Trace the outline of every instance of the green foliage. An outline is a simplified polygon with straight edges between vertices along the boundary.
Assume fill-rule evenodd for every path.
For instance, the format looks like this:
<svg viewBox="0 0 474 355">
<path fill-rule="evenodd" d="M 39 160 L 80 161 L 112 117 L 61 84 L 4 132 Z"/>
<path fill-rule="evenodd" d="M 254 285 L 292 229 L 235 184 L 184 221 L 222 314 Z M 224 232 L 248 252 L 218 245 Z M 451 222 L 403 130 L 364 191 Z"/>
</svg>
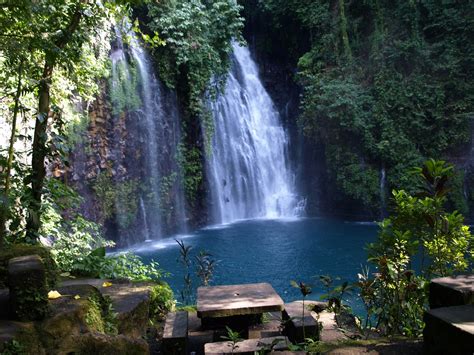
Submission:
<svg viewBox="0 0 474 355">
<path fill-rule="evenodd" d="M 118 324 L 117 315 L 114 311 L 111 299 L 108 295 L 104 297 L 95 295 L 88 298 L 88 310 L 85 316 L 85 320 L 90 329 L 101 333 L 112 334 L 118 334 Z"/>
<path fill-rule="evenodd" d="M 213 258 L 212 260 L 212 255 L 208 252 L 202 249 L 195 258 L 196 264 L 196 275 L 200 278 L 202 286 L 208 286 L 213 276 L 215 267 L 217 263 Z"/>
<path fill-rule="evenodd" d="M 377 320 L 377 328 L 388 334 L 400 334 L 410 336 L 417 336 L 421 334 L 424 325 L 422 319 L 427 300 L 427 280 L 435 276 L 447 276 L 466 271 L 472 272 L 474 257 L 474 239 L 469 230 L 469 226 L 464 225 L 463 217 L 456 211 L 447 213 L 445 206 L 449 189 L 449 180 L 453 173 L 453 166 L 442 161 L 428 160 L 423 167 L 414 169 L 413 173 L 418 182 L 415 194 L 410 194 L 403 190 L 393 191 L 394 209 L 390 217 L 381 222 L 378 240 L 369 246 L 369 260 L 376 265 L 378 272 L 371 279 L 368 270 L 359 275 L 359 285 L 368 316 L 366 322 L 368 326 L 373 315 Z M 418 277 L 413 270 L 413 265 L 416 261 L 420 263 L 419 269 L 421 273 Z"/>
<path fill-rule="evenodd" d="M 209 252 L 202 250 L 195 256 L 194 261 L 191 255 L 192 246 L 185 245 L 183 241 L 175 240 L 179 246 L 180 254 L 177 260 L 180 264 L 182 264 L 185 270 L 184 281 L 184 285 L 181 291 L 181 298 L 184 305 L 191 305 L 193 300 L 192 289 L 191 269 L 194 263 L 196 269 L 196 276 L 201 280 L 201 286 L 208 286 L 214 274 L 215 267 L 217 263 Z"/>
<path fill-rule="evenodd" d="M 339 278 L 334 279 L 328 275 L 322 275 L 318 277 L 320 281 L 323 285 L 326 290 L 326 294 L 322 295 L 321 298 L 328 301 L 328 308 L 334 312 L 337 315 L 344 311 L 349 308 L 343 304 L 344 296 L 352 292 L 353 286 L 346 281 L 345 281 L 340 285 L 334 286 L 333 284 L 335 280 L 339 280 Z"/>
<path fill-rule="evenodd" d="M 10 283 L 11 302 L 15 303 L 13 307 L 14 312 L 13 313 L 15 319 L 22 321 L 32 321 L 30 320 L 38 321 L 42 320 L 48 315 L 50 311 L 48 303 L 48 285 L 45 284 L 42 279 L 38 279 L 38 275 L 33 275 L 27 279 L 22 278 L 23 283 Z"/>
<path fill-rule="evenodd" d="M 121 279 L 123 278 L 135 281 L 159 281 L 166 275 L 159 267 L 158 263 L 153 261 L 145 265 L 140 257 L 132 253 L 124 253 L 106 256 L 105 252 L 105 248 L 98 248 L 89 254 L 81 257 L 77 257 L 72 267 L 72 272 L 78 275 L 99 278 Z"/>
<path fill-rule="evenodd" d="M 14 339 L 3 343 L 3 348 L 0 353 L 2 355 L 19 355 L 28 354 L 25 350 L 23 345 L 18 341 Z"/>
<path fill-rule="evenodd" d="M 161 282 L 151 288 L 150 301 L 150 317 L 152 320 L 156 320 L 160 321 L 164 319 L 167 313 L 171 311 L 175 308 L 176 302 L 174 298 L 173 292 L 170 287 L 167 283 Z"/>
<path fill-rule="evenodd" d="M 138 208 L 138 195 L 139 181 L 134 179 L 119 181 L 114 181 L 106 172 L 102 172 L 97 177 L 92 186 L 97 196 L 97 203 L 98 201 L 102 213 L 103 221 L 110 218 L 115 217 L 119 227 L 124 229 L 131 225 L 136 219 Z"/>
<path fill-rule="evenodd" d="M 240 31 L 243 25 L 243 20 L 239 15 L 240 7 L 235 1 L 223 0 L 209 2 L 198 0 L 181 1 L 168 0 L 160 2 L 148 4 L 150 22 L 146 25 L 163 41 L 155 49 L 154 56 L 157 60 L 160 76 L 168 86 L 175 87 L 180 75 L 184 75 L 189 87 L 189 109 L 196 114 L 201 113 L 203 108 L 202 96 L 210 86 L 212 78 L 226 75 L 229 66 L 230 42 L 232 38 L 240 39 Z"/>
<path fill-rule="evenodd" d="M 138 88 L 140 83 L 140 78 L 137 72 L 137 69 L 135 65 L 129 65 L 123 60 L 119 60 L 119 61 L 111 63 L 111 75 L 109 79 L 109 92 L 111 105 L 113 114 L 117 115 L 126 111 L 133 111 L 141 107 L 141 101 Z"/>
<path fill-rule="evenodd" d="M 239 346 L 236 344 L 244 339 L 241 337 L 240 333 L 236 331 L 234 331 L 229 327 L 227 326 L 225 327 L 227 334 L 226 336 L 221 336 L 221 338 L 227 340 L 231 342 L 231 344 L 232 350 L 231 348 L 232 354 Z"/>
<path fill-rule="evenodd" d="M 184 190 L 187 198 L 192 204 L 197 198 L 199 189 L 203 181 L 203 160 L 201 151 L 197 147 L 191 148 L 187 148 L 184 144 L 180 144 L 178 148 L 177 159 L 180 165 L 183 172 L 184 180 L 183 178 Z"/>
<path fill-rule="evenodd" d="M 452 156 L 454 150 L 469 139 L 469 119 L 474 111 L 474 44 L 472 40 L 474 24 L 474 5 L 470 2 L 437 1 L 397 2 L 378 0 L 351 2 L 345 0 L 335 1 L 322 1 L 270 0 L 258 2 L 258 10 L 263 12 L 265 20 L 273 24 L 273 29 L 290 28 L 294 30 L 285 37 L 285 47 L 290 46 L 290 60 L 298 63 L 298 80 L 303 88 L 299 126 L 310 139 L 324 143 L 329 174 L 345 194 L 361 202 L 374 211 L 379 210 L 379 170 L 385 167 L 388 190 L 410 186 L 413 179 L 404 173 L 408 168 L 420 164 L 428 157 Z M 451 191 L 455 206 L 461 206 L 463 198 L 460 183 Z M 249 1 L 242 1 L 250 7 L 256 7 Z M 306 42 L 296 37 L 306 36 Z"/>
</svg>

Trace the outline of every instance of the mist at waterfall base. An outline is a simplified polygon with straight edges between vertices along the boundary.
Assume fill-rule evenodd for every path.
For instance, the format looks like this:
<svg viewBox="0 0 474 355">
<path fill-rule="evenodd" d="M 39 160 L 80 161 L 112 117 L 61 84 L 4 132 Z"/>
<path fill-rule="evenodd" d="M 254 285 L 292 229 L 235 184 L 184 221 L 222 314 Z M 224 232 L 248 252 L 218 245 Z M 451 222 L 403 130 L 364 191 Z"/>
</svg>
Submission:
<svg viewBox="0 0 474 355">
<path fill-rule="evenodd" d="M 313 286 L 313 293 L 307 298 L 317 300 L 326 292 L 316 276 L 325 275 L 341 278 L 334 284 L 357 281 L 357 273 L 361 273 L 361 265 L 366 265 L 367 255 L 365 245 L 376 240 L 377 228 L 376 224 L 346 222 L 339 220 L 304 218 L 291 220 L 280 219 L 274 220 L 261 219 L 243 221 L 231 224 L 205 228 L 188 235 L 165 239 L 161 241 L 142 244 L 133 250 L 147 263 L 153 260 L 157 261 L 162 269 L 172 274 L 165 280 L 170 284 L 179 302 L 183 284 L 184 268 L 177 260 L 179 256 L 179 248 L 174 238 L 183 240 L 185 244 L 191 246 L 193 258 L 202 250 L 209 251 L 218 262 L 211 285 L 237 284 L 263 282 L 269 282 L 286 302 L 303 298 L 298 289 L 291 287 L 290 280 L 303 281 Z M 352 295 L 348 295 L 344 298 L 357 314 L 363 314 L 365 310 L 355 290 Z M 199 285 L 199 281 L 194 278 L 194 289 Z"/>
</svg>

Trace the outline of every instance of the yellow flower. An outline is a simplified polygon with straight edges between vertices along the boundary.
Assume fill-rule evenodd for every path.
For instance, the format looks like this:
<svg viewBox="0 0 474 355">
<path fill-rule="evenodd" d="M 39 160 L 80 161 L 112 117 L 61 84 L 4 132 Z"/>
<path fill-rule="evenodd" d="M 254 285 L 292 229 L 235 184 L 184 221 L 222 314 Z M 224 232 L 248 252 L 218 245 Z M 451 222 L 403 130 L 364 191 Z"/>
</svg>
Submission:
<svg viewBox="0 0 474 355">
<path fill-rule="evenodd" d="M 48 295 L 48 299 L 56 299 L 61 297 L 62 296 L 58 291 L 54 290 L 50 291 L 49 291 Z"/>
</svg>

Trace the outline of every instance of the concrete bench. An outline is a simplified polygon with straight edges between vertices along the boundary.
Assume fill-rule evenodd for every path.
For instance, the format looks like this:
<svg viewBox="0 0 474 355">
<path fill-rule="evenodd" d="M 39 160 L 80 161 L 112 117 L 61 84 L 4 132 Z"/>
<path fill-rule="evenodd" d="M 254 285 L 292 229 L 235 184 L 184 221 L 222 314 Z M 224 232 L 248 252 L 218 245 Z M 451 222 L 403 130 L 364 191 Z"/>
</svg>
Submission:
<svg viewBox="0 0 474 355">
<path fill-rule="evenodd" d="M 429 300 L 430 308 L 444 307 L 461 305 L 474 304 L 474 275 L 459 275 L 457 276 L 438 278 L 431 280 L 429 291 Z"/>
<path fill-rule="evenodd" d="M 170 312 L 167 316 L 165 322 L 163 334 L 163 342 L 162 342 L 164 354 L 176 355 L 187 354 L 187 347 L 188 325 L 188 313 L 184 311 L 178 312 Z"/>
<path fill-rule="evenodd" d="M 462 306 L 455 306 L 432 309 L 426 312 L 424 316 L 425 326 L 423 334 L 425 350 L 427 354 L 443 354 L 472 355 L 474 352 L 474 305 L 464 305 Z"/>
<path fill-rule="evenodd" d="M 255 352 L 263 350 L 288 350 L 288 338 L 282 336 L 277 337 L 272 337 L 257 339 L 253 339 L 243 340 L 236 343 L 234 348 L 232 342 L 228 341 L 218 342 L 205 344 L 205 355 L 244 354 L 253 355 Z"/>
<path fill-rule="evenodd" d="M 286 321 L 285 326 L 285 332 L 291 341 L 298 343 L 304 341 L 304 337 L 309 338 L 315 338 L 318 334 L 318 323 L 311 314 L 311 305 L 305 303 L 304 318 L 303 317 L 303 305 L 302 301 L 297 301 L 286 304 L 283 313 L 283 319 Z M 304 332 L 302 331 L 304 326 Z"/>
</svg>

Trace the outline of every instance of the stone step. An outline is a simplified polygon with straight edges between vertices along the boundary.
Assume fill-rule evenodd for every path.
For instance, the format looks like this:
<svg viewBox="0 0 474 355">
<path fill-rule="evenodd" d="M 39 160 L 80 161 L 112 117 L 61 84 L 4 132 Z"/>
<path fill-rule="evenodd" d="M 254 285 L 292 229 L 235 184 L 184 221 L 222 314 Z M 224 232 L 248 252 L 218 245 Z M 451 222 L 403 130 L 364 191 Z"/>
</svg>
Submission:
<svg viewBox="0 0 474 355">
<path fill-rule="evenodd" d="M 287 337 L 281 336 L 277 337 L 272 337 L 257 339 L 249 339 L 238 342 L 234 345 L 229 341 L 218 342 L 205 344 L 205 354 L 208 355 L 242 354 L 248 354 L 253 355 L 255 352 L 263 350 L 287 350 L 289 341 Z"/>
<path fill-rule="evenodd" d="M 169 312 L 166 318 L 163 333 L 163 350 L 164 354 L 168 354 L 172 355 L 177 354 L 187 354 L 188 321 L 188 313 L 185 311 L 181 311 L 179 312 Z"/>
<path fill-rule="evenodd" d="M 335 319 L 335 313 L 327 311 L 324 311 L 317 314 L 318 320 L 322 324 L 322 328 L 319 335 L 320 336 L 319 340 L 326 342 L 336 342 L 347 339 L 347 337 L 339 328 Z"/>
<path fill-rule="evenodd" d="M 315 338 L 318 334 L 318 324 L 314 317 L 312 316 L 311 305 L 305 302 L 304 313 L 303 310 L 303 301 L 297 301 L 285 304 L 283 314 L 283 319 L 286 321 L 285 326 L 285 332 L 292 342 L 297 342 L 295 343 L 303 342 L 305 337 L 308 338 Z"/>
<path fill-rule="evenodd" d="M 474 305 L 464 305 L 462 306 L 455 306 L 432 309 L 426 312 L 424 316 L 425 326 L 423 334 L 426 353 L 431 354 L 443 354 L 472 355 L 474 352 Z"/>
<path fill-rule="evenodd" d="M 429 288 L 429 300 L 430 308 L 444 307 L 461 305 L 474 304 L 474 274 L 472 275 L 461 275 L 449 277 L 438 278 L 431 280 Z"/>
<path fill-rule="evenodd" d="M 248 328 L 248 338 L 251 339 L 265 338 L 269 337 L 282 336 L 282 317 L 281 312 L 271 312 L 269 313 L 265 313 L 261 324 L 250 325 Z"/>
</svg>

